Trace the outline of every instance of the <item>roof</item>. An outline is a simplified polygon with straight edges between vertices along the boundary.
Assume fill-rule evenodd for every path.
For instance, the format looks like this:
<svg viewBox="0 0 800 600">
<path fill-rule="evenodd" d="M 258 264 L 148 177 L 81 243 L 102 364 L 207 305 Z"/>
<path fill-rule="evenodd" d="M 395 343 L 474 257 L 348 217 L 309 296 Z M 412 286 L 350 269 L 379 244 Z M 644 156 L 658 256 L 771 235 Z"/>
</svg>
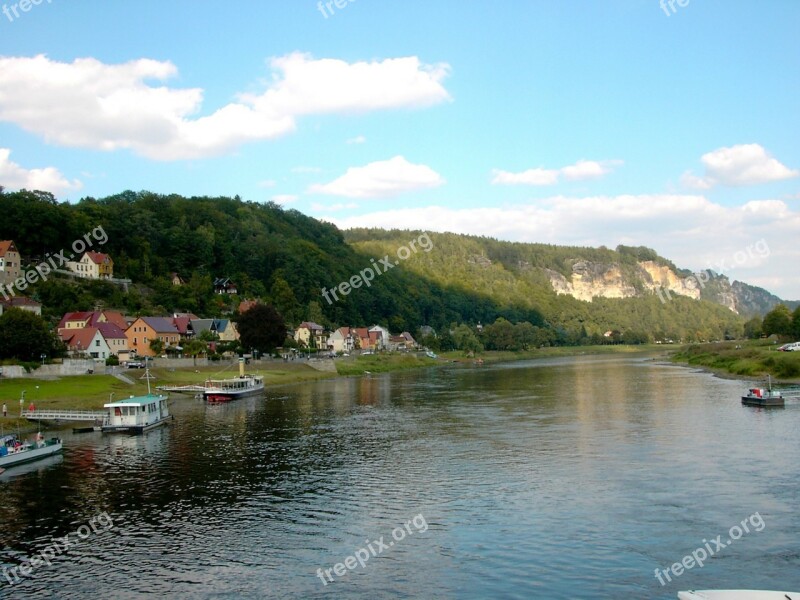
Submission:
<svg viewBox="0 0 800 600">
<path fill-rule="evenodd" d="M 90 260 L 96 264 L 113 263 L 113 261 L 109 255 L 107 254 L 92 251 L 88 251 L 84 254 L 89 257 Z"/>
<path fill-rule="evenodd" d="M 8 251 L 19 253 L 13 241 L 14 240 L 2 240 L 0 243 L 0 256 L 5 256 Z"/>
<path fill-rule="evenodd" d="M 324 328 L 320 325 L 316 323 L 312 322 L 302 322 L 298 327 L 298 329 L 305 328 L 311 330 L 315 330 L 324 331 Z"/>
<path fill-rule="evenodd" d="M 187 316 L 177 316 L 172 319 L 178 331 L 182 335 L 186 335 L 191 325 L 191 319 Z"/>
<path fill-rule="evenodd" d="M 105 339 L 127 339 L 123 329 L 122 329 L 113 323 L 99 323 L 96 325 L 96 329 L 99 330 Z"/>
<path fill-rule="evenodd" d="M 8 299 L 0 298 L 0 303 L 8 307 L 18 307 L 22 306 L 41 307 L 41 303 L 35 301 L 29 298 L 21 296 L 14 296 Z"/>
<path fill-rule="evenodd" d="M 67 344 L 70 349 L 88 350 L 91 346 L 91 343 L 98 331 L 98 329 L 94 327 L 86 327 L 86 328 L 67 330 L 60 332 L 63 341 Z"/>
<path fill-rule="evenodd" d="M 141 320 L 145 322 L 148 326 L 158 333 L 179 333 L 179 332 L 176 326 L 173 322 L 172 318 L 164 317 L 142 317 Z"/>
<path fill-rule="evenodd" d="M 79 321 L 80 322 L 89 322 L 89 325 L 92 325 L 91 321 L 95 313 L 86 311 L 84 312 L 69 312 L 64 315 L 58 324 L 57 329 L 65 328 L 67 322 Z"/>
<path fill-rule="evenodd" d="M 116 311 L 109 310 L 105 310 L 101 313 L 108 323 L 112 323 L 123 330 L 127 328 L 129 324 L 127 320 L 120 312 Z"/>
<path fill-rule="evenodd" d="M 238 311 L 240 314 L 245 312 L 258 305 L 258 300 L 244 300 L 239 303 Z"/>
<path fill-rule="evenodd" d="M 168 396 L 151 394 L 149 395 L 134 397 L 104 404 L 104 408 L 110 408 L 134 405 L 139 406 L 146 405 L 162 399 L 166 399 Z"/>
<path fill-rule="evenodd" d="M 198 335 L 204 331 L 217 331 L 217 324 L 216 319 L 191 319 L 191 325 L 196 335 Z"/>
</svg>

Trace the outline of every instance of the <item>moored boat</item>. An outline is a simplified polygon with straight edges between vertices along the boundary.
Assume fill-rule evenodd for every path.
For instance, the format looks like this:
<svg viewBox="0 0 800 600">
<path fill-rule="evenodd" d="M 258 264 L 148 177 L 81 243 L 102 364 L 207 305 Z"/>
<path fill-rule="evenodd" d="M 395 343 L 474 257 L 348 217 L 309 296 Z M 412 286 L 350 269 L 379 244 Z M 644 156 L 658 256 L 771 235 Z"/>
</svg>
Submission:
<svg viewBox="0 0 800 600">
<path fill-rule="evenodd" d="M 208 380 L 205 383 L 203 394 L 204 399 L 210 403 L 223 403 L 232 401 L 238 399 L 263 394 L 264 386 L 264 379 L 262 376 L 246 375 L 244 372 L 244 359 L 240 359 L 239 364 L 239 368 L 240 372 L 238 377 L 228 379 Z"/>
<path fill-rule="evenodd" d="M 741 397 L 742 404 L 753 406 L 768 407 L 783 407 L 785 403 L 782 393 L 777 390 L 773 390 L 771 386 L 771 377 L 767 388 L 750 388 L 747 395 Z"/>
<path fill-rule="evenodd" d="M 34 441 L 21 440 L 15 435 L 6 435 L 0 438 L 0 468 L 5 468 L 34 461 L 48 457 L 58 453 L 62 451 L 62 442 L 60 438 L 53 437 L 47 440 L 43 439 L 42 435 L 38 433 Z"/>
<path fill-rule="evenodd" d="M 793 592 L 755 590 L 695 590 L 678 592 L 678 599 L 681 600 L 800 600 L 800 593 Z"/>
<path fill-rule="evenodd" d="M 168 396 L 151 392 L 149 368 L 146 368 L 145 376 L 148 384 L 148 394 L 144 396 L 132 397 L 120 401 L 105 403 L 104 407 L 107 411 L 101 427 L 103 433 L 112 433 L 116 432 L 138 434 L 163 425 L 173 419 L 169 412 L 167 401 Z"/>
</svg>

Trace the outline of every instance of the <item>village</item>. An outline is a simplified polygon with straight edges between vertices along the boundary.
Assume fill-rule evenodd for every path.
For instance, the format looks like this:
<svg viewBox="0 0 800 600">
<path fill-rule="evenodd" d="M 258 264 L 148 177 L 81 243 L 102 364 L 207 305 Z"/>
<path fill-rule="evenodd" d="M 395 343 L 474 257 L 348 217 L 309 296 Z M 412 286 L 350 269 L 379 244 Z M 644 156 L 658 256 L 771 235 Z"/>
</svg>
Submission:
<svg viewBox="0 0 800 600">
<path fill-rule="evenodd" d="M 258 350 L 241 347 L 235 318 L 204 318 L 192 313 L 178 313 L 154 316 L 126 315 L 119 311 L 96 306 L 93 311 L 75 311 L 64 313 L 54 330 L 65 346 L 67 357 L 75 359 L 91 359 L 109 365 L 121 364 L 134 368 L 144 367 L 143 358 L 183 358 L 188 357 L 233 358 L 237 353 L 248 359 L 258 357 Z M 407 351 L 417 349 L 419 345 L 408 330 L 394 336 L 380 325 L 354 327 L 348 326 L 329 331 L 315 322 L 305 321 L 287 331 L 285 347 L 277 350 L 284 360 L 291 360 L 301 353 L 329 357 L 354 353 L 367 354 L 386 351 Z M 23 260 L 13 240 L 0 241 L 0 282 L 3 292 L 0 302 L 0 316 L 5 309 L 16 308 L 42 316 L 42 304 L 13 290 L 24 290 Z M 114 261 L 108 254 L 87 250 L 78 260 L 67 262 L 63 274 L 85 279 L 123 281 L 114 279 Z M 237 295 L 237 286 L 228 278 L 214 278 L 214 294 Z M 239 316 L 258 304 L 258 300 L 241 300 L 237 310 Z M 178 286 L 185 284 L 177 273 L 172 274 L 172 284 Z M 42 362 L 51 357 L 42 356 Z"/>
</svg>

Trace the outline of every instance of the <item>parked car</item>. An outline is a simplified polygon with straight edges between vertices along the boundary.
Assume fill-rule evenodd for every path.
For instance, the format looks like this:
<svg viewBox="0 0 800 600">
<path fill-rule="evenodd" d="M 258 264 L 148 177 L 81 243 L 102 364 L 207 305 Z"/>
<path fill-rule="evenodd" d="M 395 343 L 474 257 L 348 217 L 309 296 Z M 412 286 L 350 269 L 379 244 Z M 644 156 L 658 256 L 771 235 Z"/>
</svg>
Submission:
<svg viewBox="0 0 800 600">
<path fill-rule="evenodd" d="M 780 351 L 800 351 L 800 342 L 796 342 L 794 343 L 784 344 L 777 349 Z"/>
<path fill-rule="evenodd" d="M 145 366 L 144 362 L 136 361 L 129 361 L 127 364 L 127 368 L 132 369 L 141 369 L 145 368 Z"/>
</svg>

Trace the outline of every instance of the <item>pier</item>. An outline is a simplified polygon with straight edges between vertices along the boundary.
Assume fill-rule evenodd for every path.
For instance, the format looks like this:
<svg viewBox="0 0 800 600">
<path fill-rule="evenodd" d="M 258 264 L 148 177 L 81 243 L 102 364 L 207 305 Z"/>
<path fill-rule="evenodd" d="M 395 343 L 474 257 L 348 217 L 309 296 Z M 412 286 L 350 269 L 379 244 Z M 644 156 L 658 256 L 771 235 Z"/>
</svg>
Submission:
<svg viewBox="0 0 800 600">
<path fill-rule="evenodd" d="M 103 411 L 75 410 L 46 410 L 26 410 L 22 412 L 22 417 L 32 421 L 75 421 L 82 422 L 101 421 L 105 418 L 107 413 Z"/>
<path fill-rule="evenodd" d="M 156 389 L 160 391 L 167 392 L 183 393 L 188 394 L 202 393 L 206 388 L 202 385 L 195 385 L 173 386 L 166 385 L 164 386 L 157 386 Z"/>
</svg>

